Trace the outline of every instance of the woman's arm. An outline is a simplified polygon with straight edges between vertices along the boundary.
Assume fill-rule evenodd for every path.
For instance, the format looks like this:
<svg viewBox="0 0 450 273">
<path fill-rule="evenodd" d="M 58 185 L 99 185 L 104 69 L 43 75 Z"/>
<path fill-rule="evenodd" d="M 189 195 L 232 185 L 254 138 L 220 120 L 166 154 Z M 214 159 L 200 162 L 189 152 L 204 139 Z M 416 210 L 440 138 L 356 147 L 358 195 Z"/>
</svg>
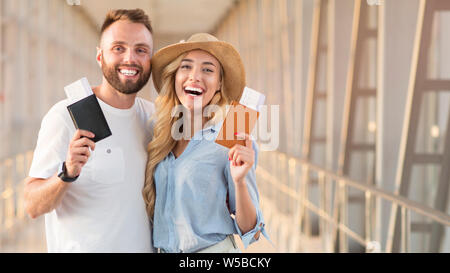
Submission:
<svg viewBox="0 0 450 273">
<path fill-rule="evenodd" d="M 245 137 L 245 146 L 240 145 L 236 145 L 229 150 L 230 172 L 235 185 L 236 205 L 236 211 L 235 215 L 238 226 L 243 234 L 244 234 L 253 229 L 257 222 L 256 208 L 253 203 L 247 187 L 247 183 L 245 178 L 247 174 L 253 166 L 255 159 L 255 153 L 252 147 L 252 142 L 249 135 L 243 134 L 237 136 L 241 137 Z"/>
<path fill-rule="evenodd" d="M 252 230 L 255 226 L 257 222 L 256 211 L 255 207 L 253 204 L 248 191 L 245 180 L 241 183 L 237 183 L 235 188 L 236 192 L 236 211 L 235 218 L 236 216 L 236 221 L 240 229 L 242 234 L 244 234 Z"/>
</svg>

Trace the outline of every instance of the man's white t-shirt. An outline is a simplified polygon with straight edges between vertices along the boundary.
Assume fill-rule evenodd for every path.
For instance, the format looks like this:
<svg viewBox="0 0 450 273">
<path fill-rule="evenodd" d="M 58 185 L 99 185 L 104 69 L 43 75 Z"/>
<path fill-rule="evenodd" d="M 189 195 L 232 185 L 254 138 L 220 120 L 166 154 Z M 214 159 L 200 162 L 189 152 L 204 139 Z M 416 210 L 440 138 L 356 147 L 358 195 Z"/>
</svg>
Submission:
<svg viewBox="0 0 450 273">
<path fill-rule="evenodd" d="M 77 180 L 71 184 L 64 196 L 61 203 L 57 208 L 45 215 L 47 246 L 49 252 L 153 252 L 150 226 L 142 194 L 144 184 L 147 159 L 146 147 L 151 137 L 149 118 L 154 112 L 154 104 L 137 97 L 132 108 L 123 110 L 115 108 L 98 99 L 112 133 L 112 135 L 96 143 L 95 148 Z M 68 100 L 64 100 L 53 106 L 43 119 L 29 175 L 31 177 L 47 179 L 57 173 L 60 165 L 66 158 L 69 144 L 75 132 L 75 128 L 67 109 Z"/>
</svg>

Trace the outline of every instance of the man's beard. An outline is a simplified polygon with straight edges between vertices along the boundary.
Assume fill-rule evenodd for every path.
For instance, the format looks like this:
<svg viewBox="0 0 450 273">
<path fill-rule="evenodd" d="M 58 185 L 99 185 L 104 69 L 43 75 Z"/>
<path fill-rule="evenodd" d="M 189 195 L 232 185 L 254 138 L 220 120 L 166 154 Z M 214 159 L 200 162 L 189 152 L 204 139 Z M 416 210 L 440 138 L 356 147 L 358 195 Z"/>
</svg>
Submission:
<svg viewBox="0 0 450 273">
<path fill-rule="evenodd" d="M 136 93 L 142 89 L 147 83 L 150 77 L 151 69 L 145 72 L 141 66 L 137 65 L 123 65 L 119 64 L 115 65 L 107 65 L 102 57 L 102 71 L 105 78 L 111 86 L 121 93 L 126 94 L 132 94 Z M 124 84 L 120 79 L 118 74 L 119 73 L 119 67 L 125 67 L 134 68 L 138 69 L 138 78 L 136 82 L 132 80 L 126 80 Z"/>
</svg>

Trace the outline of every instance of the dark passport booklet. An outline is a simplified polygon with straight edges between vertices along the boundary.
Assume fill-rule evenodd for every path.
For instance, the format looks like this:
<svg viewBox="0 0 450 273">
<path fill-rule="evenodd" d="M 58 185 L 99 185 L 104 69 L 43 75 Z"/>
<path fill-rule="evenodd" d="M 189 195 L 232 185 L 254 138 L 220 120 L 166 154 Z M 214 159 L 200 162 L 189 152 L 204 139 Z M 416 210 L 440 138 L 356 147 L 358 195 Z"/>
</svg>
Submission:
<svg viewBox="0 0 450 273">
<path fill-rule="evenodd" d="M 95 137 L 92 139 L 95 143 L 107 137 L 112 135 L 112 134 L 108 125 L 106 119 L 100 106 L 94 93 L 91 95 L 86 97 L 77 102 L 67 106 L 69 112 L 76 128 L 89 131 L 95 134 Z"/>
</svg>

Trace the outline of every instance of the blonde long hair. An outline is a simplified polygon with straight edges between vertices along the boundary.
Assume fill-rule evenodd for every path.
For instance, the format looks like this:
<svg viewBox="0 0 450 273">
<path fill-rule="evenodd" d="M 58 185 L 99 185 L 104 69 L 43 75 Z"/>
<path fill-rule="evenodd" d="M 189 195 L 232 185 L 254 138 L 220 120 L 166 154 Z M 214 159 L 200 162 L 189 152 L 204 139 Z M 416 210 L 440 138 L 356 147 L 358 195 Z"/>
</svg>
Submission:
<svg viewBox="0 0 450 273">
<path fill-rule="evenodd" d="M 153 177 L 156 166 L 172 151 L 176 144 L 176 142 L 171 135 L 171 131 L 172 125 L 181 117 L 172 117 L 172 109 L 176 106 L 181 104 L 175 92 L 175 76 L 182 60 L 188 53 L 184 53 L 167 65 L 164 69 L 162 75 L 162 83 L 159 95 L 155 100 L 156 114 L 154 119 L 155 123 L 153 134 L 153 138 L 147 146 L 148 158 L 146 169 L 146 176 L 143 191 L 143 195 L 146 205 L 146 209 L 151 223 L 153 223 L 154 210 L 156 198 L 156 190 Z M 217 105 L 223 109 L 230 102 L 223 83 L 220 92 L 216 92 L 208 105 Z M 222 83 L 226 80 L 221 66 L 220 70 Z M 212 114 L 208 119 L 208 121 L 215 117 Z"/>
</svg>

